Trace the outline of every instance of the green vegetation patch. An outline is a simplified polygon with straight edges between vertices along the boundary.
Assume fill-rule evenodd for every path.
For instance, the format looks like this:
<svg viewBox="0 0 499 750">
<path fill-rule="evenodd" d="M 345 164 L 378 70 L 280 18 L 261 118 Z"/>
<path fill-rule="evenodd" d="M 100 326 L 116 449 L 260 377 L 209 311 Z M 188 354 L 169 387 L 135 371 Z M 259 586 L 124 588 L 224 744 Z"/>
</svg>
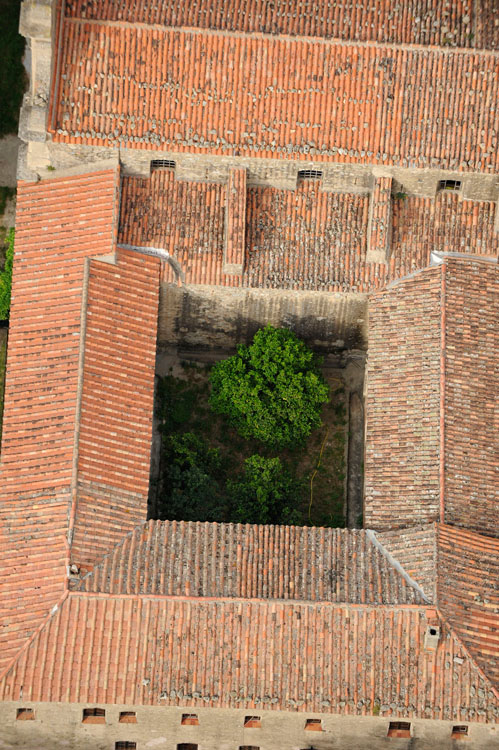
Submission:
<svg viewBox="0 0 499 750">
<path fill-rule="evenodd" d="M 0 321 L 7 320 L 9 315 L 11 296 L 12 276 L 14 249 L 14 242 L 15 236 L 14 229 L 10 229 L 7 234 L 7 246 L 4 266 L 0 273 Z"/>
<path fill-rule="evenodd" d="M 331 373 L 319 372 L 321 380 L 332 395 L 319 412 L 319 425 L 300 441 L 282 447 L 277 440 L 272 443 L 241 435 L 230 416 L 214 412 L 212 390 L 213 374 L 220 365 L 202 366 L 184 362 L 178 378 L 171 373 L 159 381 L 157 407 L 162 443 L 159 480 L 157 485 L 155 516 L 164 519 L 334 526 L 344 526 L 345 448 L 346 433 L 345 416 L 345 397 L 342 382 Z"/>
<path fill-rule="evenodd" d="M 7 234 L 7 240 L 5 260 L 3 269 L 0 272 L 0 321 L 7 320 L 9 315 L 11 296 L 12 276 L 15 234 L 14 229 L 10 229 Z"/>
<path fill-rule="evenodd" d="M 2 41 L 0 55 L 0 67 L 1 71 L 0 80 L 0 137 L 17 133 L 19 118 L 19 111 L 22 103 L 23 95 L 27 85 L 27 76 L 22 62 L 25 46 L 25 40 L 18 32 L 20 8 L 20 0 L 0 0 L 0 37 Z"/>
<path fill-rule="evenodd" d="M 212 392 L 210 402 L 214 412 L 225 415 L 243 437 L 257 439 L 268 446 L 281 447 L 301 443 L 321 424 L 320 413 L 323 404 L 328 401 L 328 387 L 319 369 L 319 360 L 293 332 L 287 329 L 276 329 L 269 325 L 257 332 L 251 345 L 238 347 L 237 354 L 216 364 L 211 373 Z"/>
</svg>

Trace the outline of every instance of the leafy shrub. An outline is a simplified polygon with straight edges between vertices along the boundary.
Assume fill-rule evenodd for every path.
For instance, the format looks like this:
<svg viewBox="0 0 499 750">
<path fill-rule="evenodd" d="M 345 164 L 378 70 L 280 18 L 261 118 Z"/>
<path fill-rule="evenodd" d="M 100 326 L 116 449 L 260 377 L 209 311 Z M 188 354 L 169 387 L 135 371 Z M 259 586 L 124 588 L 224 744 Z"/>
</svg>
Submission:
<svg viewBox="0 0 499 750">
<path fill-rule="evenodd" d="M 227 489 L 233 505 L 232 517 L 237 522 L 243 523 L 278 524 L 302 524 L 301 514 L 294 507 L 300 499 L 300 488 L 299 484 L 282 464 L 279 458 L 265 458 L 258 455 L 253 455 L 245 460 L 243 474 L 239 479 L 227 481 Z"/>
<path fill-rule="evenodd" d="M 211 373 L 212 394 L 209 401 L 215 412 L 226 415 L 243 437 L 257 439 L 270 446 L 280 447 L 303 442 L 315 428 L 320 426 L 320 412 L 323 403 L 327 402 L 329 389 L 318 367 L 319 361 L 312 351 L 292 332 L 286 329 L 276 329 L 269 325 L 257 332 L 250 347 L 239 345 L 237 354 L 216 364 Z"/>
<path fill-rule="evenodd" d="M 205 521 L 224 520 L 225 510 L 225 503 L 220 484 L 222 477 L 221 460 L 218 448 L 212 448 L 200 437 L 192 433 L 188 432 L 183 434 L 172 434 L 164 436 L 163 455 L 164 470 L 161 483 L 161 496 L 159 500 L 159 515 L 163 519 L 192 521 L 197 520 Z"/>
<path fill-rule="evenodd" d="M 4 268 L 0 273 L 0 320 L 6 320 L 9 316 L 11 296 L 12 273 L 14 250 L 14 228 L 8 231 L 7 240 L 7 245 L 6 258 Z"/>
<path fill-rule="evenodd" d="M 162 433 L 168 433 L 173 432 L 185 425 L 191 418 L 193 410 L 195 404 L 196 392 L 187 382 L 174 377 L 170 374 L 159 379 L 158 384 L 158 402 L 157 415 L 160 421 L 160 426 L 159 428 Z"/>
</svg>

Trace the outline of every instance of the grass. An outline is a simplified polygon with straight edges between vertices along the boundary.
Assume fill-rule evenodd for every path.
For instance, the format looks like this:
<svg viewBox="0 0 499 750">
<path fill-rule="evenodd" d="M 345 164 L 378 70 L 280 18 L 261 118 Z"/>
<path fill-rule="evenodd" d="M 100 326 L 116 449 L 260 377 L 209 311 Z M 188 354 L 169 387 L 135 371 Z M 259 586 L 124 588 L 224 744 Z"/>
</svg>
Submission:
<svg viewBox="0 0 499 750">
<path fill-rule="evenodd" d="M 20 0 L 0 0 L 0 37 L 2 41 L 0 55 L 0 68 L 2 72 L 0 79 L 0 137 L 17 133 L 19 118 L 19 112 L 22 102 L 23 95 L 27 84 L 27 76 L 22 61 L 25 45 L 25 40 L 18 32 L 20 7 Z"/>
<path fill-rule="evenodd" d="M 289 449 L 278 451 L 263 446 L 260 442 L 243 438 L 227 423 L 223 417 L 212 412 L 208 402 L 210 392 L 209 367 L 183 362 L 181 376 L 175 377 L 171 374 L 162 378 L 158 394 L 159 408 L 162 418 L 162 432 L 192 432 L 204 438 L 211 446 L 219 449 L 227 476 L 232 478 L 240 472 L 244 459 L 254 454 L 269 457 L 279 456 L 300 482 L 301 492 L 295 503 L 304 525 L 345 527 L 345 444 L 347 433 L 345 414 L 345 398 L 341 382 L 326 371 L 324 374 L 330 385 L 331 398 L 329 403 L 324 405 L 322 413 L 323 426 L 313 433 L 305 444 Z"/>
</svg>

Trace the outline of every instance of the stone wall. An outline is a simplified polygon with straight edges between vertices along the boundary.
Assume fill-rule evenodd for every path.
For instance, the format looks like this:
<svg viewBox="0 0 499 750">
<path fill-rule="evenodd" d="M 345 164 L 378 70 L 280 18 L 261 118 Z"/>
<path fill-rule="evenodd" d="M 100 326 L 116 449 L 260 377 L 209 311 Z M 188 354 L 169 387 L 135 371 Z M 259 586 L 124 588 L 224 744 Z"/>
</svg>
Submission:
<svg viewBox="0 0 499 750">
<path fill-rule="evenodd" d="M 305 731 L 305 723 L 308 718 L 315 718 L 303 713 L 254 710 L 249 712 L 261 718 L 261 728 L 244 728 L 244 721 L 248 711 L 240 709 L 204 709 L 158 706 L 101 705 L 105 711 L 104 724 L 82 723 L 83 710 L 87 704 L 0 702 L 0 721 L 2 728 L 1 747 L 5 750 L 40 750 L 45 747 L 54 750 L 114 750 L 116 741 L 136 742 L 137 750 L 175 750 L 180 743 L 194 743 L 201 750 L 238 750 L 249 746 L 263 750 L 299 750 L 312 748 L 319 750 L 391 750 L 450 750 L 457 745 L 451 738 L 453 724 L 447 721 L 425 720 L 411 721 L 411 737 L 407 739 L 387 738 L 389 723 L 388 718 L 328 715 L 316 716 L 322 721 L 322 731 Z M 496 746 L 497 736 L 496 728 L 490 725 L 475 723 L 468 725 L 467 750 L 490 750 Z M 34 708 L 35 720 L 23 721 L 16 720 L 16 712 L 21 706 Z M 199 726 L 181 726 L 183 713 L 197 714 Z M 122 711 L 135 712 L 137 723 L 119 723 L 119 716 Z"/>
<path fill-rule="evenodd" d="M 161 287 L 158 338 L 158 348 L 172 347 L 202 351 L 217 350 L 232 353 L 238 343 L 249 343 L 257 330 L 268 323 L 277 326 L 289 327 L 313 349 L 324 354 L 338 354 L 346 350 L 367 348 L 367 297 L 361 294 L 336 294 L 317 292 L 247 289 L 197 285 L 179 286 L 163 283 Z"/>
</svg>

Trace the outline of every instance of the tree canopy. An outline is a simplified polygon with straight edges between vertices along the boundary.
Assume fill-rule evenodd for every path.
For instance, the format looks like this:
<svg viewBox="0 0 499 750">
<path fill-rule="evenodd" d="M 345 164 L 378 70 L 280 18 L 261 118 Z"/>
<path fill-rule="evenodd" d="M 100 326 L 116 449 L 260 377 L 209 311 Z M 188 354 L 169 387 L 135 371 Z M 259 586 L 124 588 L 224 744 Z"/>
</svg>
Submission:
<svg viewBox="0 0 499 750">
<path fill-rule="evenodd" d="M 280 448 L 303 442 L 321 423 L 320 415 L 322 404 L 328 401 L 329 389 L 319 369 L 320 362 L 314 353 L 292 331 L 268 325 L 256 333 L 250 346 L 241 345 L 234 356 L 220 362 L 213 368 L 211 376 L 212 391 L 210 399 L 211 406 L 215 412 L 226 415 L 244 438 L 255 438 L 272 448 Z"/>
</svg>

